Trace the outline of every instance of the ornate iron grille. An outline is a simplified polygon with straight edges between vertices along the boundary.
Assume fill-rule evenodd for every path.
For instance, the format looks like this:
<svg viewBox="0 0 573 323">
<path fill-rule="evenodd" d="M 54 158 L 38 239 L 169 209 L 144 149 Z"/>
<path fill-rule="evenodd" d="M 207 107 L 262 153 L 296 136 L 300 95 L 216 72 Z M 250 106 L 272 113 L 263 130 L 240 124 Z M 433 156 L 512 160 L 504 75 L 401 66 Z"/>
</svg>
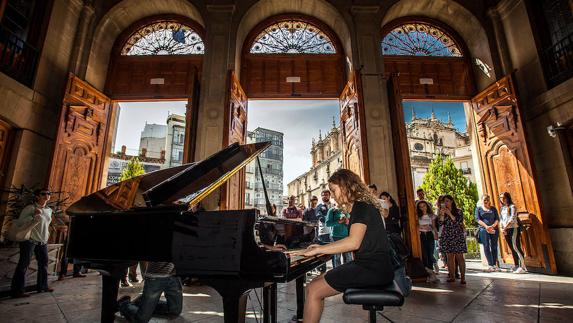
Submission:
<svg viewBox="0 0 573 323">
<path fill-rule="evenodd" d="M 31 87 L 36 71 L 39 54 L 37 50 L 26 42 L 18 37 L 0 24 L 0 70 L 24 85 Z"/>
<path fill-rule="evenodd" d="M 408 23 L 395 28 L 385 36 L 382 42 L 382 47 L 383 55 L 420 56 L 435 56 L 458 57 L 463 57 L 462 53 L 459 47 L 452 38 L 440 29 L 428 24 L 422 23 Z"/>
<path fill-rule="evenodd" d="M 322 31 L 317 27 L 309 23 L 299 20 L 289 20 L 274 24 L 265 28 L 255 39 L 249 53 L 258 54 L 335 54 L 336 50 L 330 38 Z"/>
<path fill-rule="evenodd" d="M 179 23 L 164 21 L 155 23 L 146 26 L 140 29 L 130 36 L 121 51 L 121 55 L 133 56 L 156 55 L 191 55 L 204 54 L 205 47 L 202 38 L 190 27 Z"/>
</svg>

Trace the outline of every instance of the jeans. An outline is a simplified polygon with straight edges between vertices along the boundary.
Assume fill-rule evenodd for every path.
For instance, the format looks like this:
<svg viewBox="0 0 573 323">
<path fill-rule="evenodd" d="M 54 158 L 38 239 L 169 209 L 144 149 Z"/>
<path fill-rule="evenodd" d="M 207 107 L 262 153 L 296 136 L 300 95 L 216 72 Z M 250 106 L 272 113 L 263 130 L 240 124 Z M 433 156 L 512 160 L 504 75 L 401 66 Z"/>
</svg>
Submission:
<svg viewBox="0 0 573 323">
<path fill-rule="evenodd" d="M 145 281 L 142 295 L 132 302 L 124 302 L 119 304 L 119 310 L 122 315 L 131 322 L 144 323 L 148 322 L 153 315 L 162 315 L 177 316 L 181 314 L 183 297 L 182 292 L 182 286 L 180 278 L 175 276 L 168 277 L 145 277 Z M 160 297 L 163 292 L 167 301 L 160 301 Z"/>
<path fill-rule="evenodd" d="M 420 232 L 420 236 L 422 251 L 422 259 L 424 266 L 428 269 L 433 269 L 434 257 L 435 242 L 432 230 L 427 232 Z"/>
<path fill-rule="evenodd" d="M 518 228 L 508 228 L 506 232 L 505 238 L 511 250 L 514 262 L 515 267 L 520 267 L 525 268 L 525 263 L 523 250 L 521 246 L 520 231 L 522 231 Z"/>
<path fill-rule="evenodd" d="M 478 232 L 479 236 L 484 248 L 484 253 L 486 257 L 489 266 L 496 266 L 497 261 L 498 249 L 498 244 L 499 232 L 496 230 L 495 234 L 489 234 L 484 228 L 480 228 Z"/>
<path fill-rule="evenodd" d="M 25 281 L 26 273 L 31 261 L 32 254 L 34 254 L 37 262 L 37 266 L 38 270 L 37 275 L 37 285 L 36 287 L 37 291 L 42 291 L 48 289 L 48 251 L 47 244 L 40 244 L 40 243 L 28 240 L 19 243 L 20 251 L 20 257 L 13 276 L 11 284 L 11 294 L 19 294 L 25 292 Z"/>
<path fill-rule="evenodd" d="M 335 268 L 341 265 L 342 263 L 342 259 L 343 259 L 345 264 L 346 263 L 351 262 L 353 257 L 351 252 L 345 252 L 347 253 L 338 254 L 334 254 L 333 257 L 333 268 Z M 338 241 L 342 239 L 344 239 L 344 237 L 332 237 L 332 241 Z"/>
<path fill-rule="evenodd" d="M 318 235 L 318 244 L 323 245 L 330 243 L 332 240 L 329 234 Z M 322 273 L 326 272 L 327 267 L 325 262 L 324 264 L 318 267 L 318 270 Z M 334 257 L 332 260 L 333 264 L 333 268 L 335 266 L 334 261 Z"/>
</svg>

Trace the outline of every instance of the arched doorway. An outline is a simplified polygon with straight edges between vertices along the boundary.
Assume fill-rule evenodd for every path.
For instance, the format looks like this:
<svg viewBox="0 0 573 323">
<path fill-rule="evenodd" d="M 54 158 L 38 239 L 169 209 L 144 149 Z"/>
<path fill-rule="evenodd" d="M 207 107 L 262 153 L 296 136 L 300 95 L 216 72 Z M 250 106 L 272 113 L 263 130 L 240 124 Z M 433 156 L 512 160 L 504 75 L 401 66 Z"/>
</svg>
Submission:
<svg viewBox="0 0 573 323">
<path fill-rule="evenodd" d="M 111 52 L 111 59 L 103 92 L 74 75 L 70 74 L 60 116 L 60 121 L 50 176 L 50 187 L 55 190 L 70 193 L 70 203 L 106 185 L 106 178 L 113 140 L 117 129 L 118 106 L 121 102 L 142 101 L 153 102 L 171 100 L 183 101 L 185 115 L 180 123 L 186 124 L 181 134 L 172 133 L 172 137 L 181 147 L 181 162 L 189 162 L 194 154 L 194 149 L 198 95 L 198 74 L 205 49 L 203 41 L 203 29 L 197 22 L 184 16 L 170 14 L 143 18 L 125 29 L 116 40 Z"/>
<path fill-rule="evenodd" d="M 410 126 L 406 130 L 402 102 L 464 102 L 468 128 L 467 140 L 471 143 L 468 151 L 478 152 L 473 157 L 476 182 L 482 192 L 496 198 L 501 192 L 508 191 L 520 201 L 519 211 L 524 227 L 523 243 L 528 267 L 547 272 L 555 272 L 553 253 L 538 201 L 521 115 L 511 76 L 507 76 L 487 87 L 479 95 L 474 86 L 476 78 L 474 72 L 490 77 L 494 74 L 489 66 L 471 55 L 464 41 L 453 29 L 437 20 L 424 17 L 415 16 L 398 18 L 386 24 L 382 29 L 382 49 L 384 56 L 385 71 L 393 75 L 389 87 L 397 164 L 398 177 L 404 179 L 398 183 L 401 204 L 406 206 L 409 223 L 408 230 L 413 249 L 418 243 L 415 211 L 413 206 L 414 196 L 412 172 L 412 163 L 419 163 L 421 154 L 414 150 L 425 151 L 424 136 L 409 142 L 408 138 L 413 137 Z M 434 144 L 429 140 L 432 147 L 441 149 L 439 154 L 447 154 L 447 149 L 434 130 Z M 508 247 L 502 241 L 501 254 L 503 263 L 513 263 Z M 474 205 L 464 205 L 466 220 L 470 220 Z M 439 122 L 432 111 L 432 116 L 425 123 Z M 417 115 L 412 110 L 412 125 Z M 426 158 L 434 159 L 435 151 Z M 411 148 L 415 140 L 419 146 Z M 434 194 L 449 194 L 449 192 L 440 192 Z M 443 121 L 442 128 L 449 126 Z M 499 210 L 499 201 L 494 201 Z M 458 147 L 451 147 L 453 153 Z"/>
<path fill-rule="evenodd" d="M 344 139 L 344 164 L 367 180 L 368 170 L 366 147 L 364 137 L 364 123 L 359 94 L 359 87 L 351 67 L 347 73 L 346 55 L 338 37 L 328 25 L 313 17 L 296 13 L 273 16 L 260 22 L 250 30 L 242 46 L 240 82 L 232 73 L 230 77 L 229 111 L 226 115 L 226 126 L 231 126 L 225 136 L 224 146 L 234 142 L 243 142 L 246 134 L 247 99 L 334 99 L 340 102 L 341 127 Z M 229 200 L 230 196 L 243 195 L 234 193 L 240 187 L 233 178 L 222 192 L 228 206 L 241 205 Z M 245 181 L 237 177 L 237 183 Z M 234 191 L 229 190 L 231 186 L 235 187 Z"/>
</svg>

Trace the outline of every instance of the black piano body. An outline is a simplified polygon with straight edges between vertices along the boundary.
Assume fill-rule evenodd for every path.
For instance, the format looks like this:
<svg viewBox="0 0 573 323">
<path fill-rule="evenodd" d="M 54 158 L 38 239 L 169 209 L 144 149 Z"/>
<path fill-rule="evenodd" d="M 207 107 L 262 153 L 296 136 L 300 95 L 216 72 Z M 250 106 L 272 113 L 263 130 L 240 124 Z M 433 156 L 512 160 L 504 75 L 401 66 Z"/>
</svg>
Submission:
<svg viewBox="0 0 573 323">
<path fill-rule="evenodd" d="M 246 292 L 253 288 L 264 287 L 264 321 L 276 321 L 276 283 L 297 280 L 297 314 L 301 318 L 304 299 L 303 283 L 305 273 L 323 264 L 329 257 L 302 258 L 292 262 L 287 253 L 271 248 L 277 243 L 284 244 L 290 249 L 301 249 L 312 243 L 314 235 L 309 233 L 314 226 L 304 222 L 260 216 L 258 210 L 190 211 L 189 206 L 197 203 L 265 149 L 269 143 L 259 143 L 247 145 L 233 145 L 201 162 L 155 172 L 113 185 L 83 198 L 66 211 L 71 217 L 67 256 L 86 263 L 86 267 L 102 271 L 102 322 L 113 322 L 119 282 L 128 266 L 140 261 L 174 262 L 177 275 L 185 277 L 195 277 L 217 290 L 223 299 L 225 322 L 243 322 L 246 306 Z"/>
</svg>

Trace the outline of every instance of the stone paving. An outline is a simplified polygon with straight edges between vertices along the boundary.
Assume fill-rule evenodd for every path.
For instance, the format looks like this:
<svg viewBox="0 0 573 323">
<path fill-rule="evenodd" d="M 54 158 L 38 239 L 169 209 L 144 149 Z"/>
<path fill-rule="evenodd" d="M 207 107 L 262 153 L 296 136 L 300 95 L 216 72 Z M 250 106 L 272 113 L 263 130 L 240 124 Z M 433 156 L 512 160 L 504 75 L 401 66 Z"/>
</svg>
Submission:
<svg viewBox="0 0 573 323">
<path fill-rule="evenodd" d="M 485 273 L 476 268 L 480 265 L 470 264 L 467 276 L 467 285 L 463 286 L 458 283 L 447 283 L 445 271 L 440 274 L 441 282 L 434 284 L 420 283 L 415 285 L 412 295 L 408 297 L 404 306 L 400 308 L 388 308 L 383 313 L 384 318 L 379 315 L 379 321 L 384 323 L 388 319 L 397 322 L 569 322 L 573 316 L 573 278 L 533 274 L 517 275 L 509 273 Z M 0 300 L 0 322 L 47 322 L 51 323 L 70 322 L 99 322 L 101 282 L 97 273 L 91 273 L 85 278 L 68 279 L 51 284 L 55 289 L 54 293 L 33 294 L 30 298 Z M 205 286 L 184 287 L 184 310 L 180 317 L 169 322 L 223 322 L 221 298 L 213 289 Z M 367 322 L 368 314 L 359 306 L 344 305 L 340 295 L 327 299 L 322 322 Z M 288 322 L 295 312 L 296 304 L 294 284 L 281 284 L 278 288 L 278 310 L 279 322 Z M 257 297 L 261 298 L 261 290 L 250 293 L 247 316 L 247 322 L 262 322 Z M 141 283 L 134 286 L 120 289 L 120 294 L 136 296 L 141 291 Z M 154 318 L 151 322 L 167 322 L 167 319 Z M 118 315 L 115 322 L 128 322 Z"/>
</svg>

